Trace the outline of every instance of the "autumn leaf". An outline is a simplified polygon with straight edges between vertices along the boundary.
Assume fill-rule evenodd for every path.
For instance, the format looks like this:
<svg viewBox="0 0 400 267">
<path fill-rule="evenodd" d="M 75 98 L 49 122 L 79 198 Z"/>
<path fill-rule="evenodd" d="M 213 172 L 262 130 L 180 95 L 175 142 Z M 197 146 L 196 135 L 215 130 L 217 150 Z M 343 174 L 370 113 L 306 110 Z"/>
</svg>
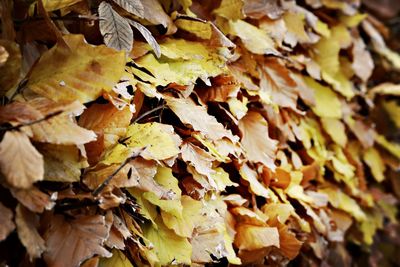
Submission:
<svg viewBox="0 0 400 267">
<path fill-rule="evenodd" d="M 29 188 L 34 183 L 44 179 L 44 164 L 43 157 L 31 143 L 27 135 L 18 131 L 7 131 L 4 136 L 0 144 L 0 168 L 6 179 L 9 184 L 19 188 Z M 18 158 L 18 161 L 13 159 Z"/>
<path fill-rule="evenodd" d="M 51 218 L 49 227 L 44 236 L 45 242 L 47 249 L 44 254 L 44 259 L 49 266 L 78 266 L 85 260 L 95 255 L 106 257 L 110 257 L 113 255 L 102 246 L 109 233 L 109 227 L 105 221 L 105 217 L 100 215 L 88 216 L 84 216 L 71 220 L 66 218 L 62 215 L 54 215 Z M 64 257 L 64 261 L 60 262 L 59 258 Z"/>
<path fill-rule="evenodd" d="M 69 46 L 69 50 L 57 45 L 44 53 L 32 70 L 27 86 L 34 92 L 41 95 L 56 101 L 71 101 L 78 100 L 84 103 L 92 101 L 101 95 L 103 91 L 111 91 L 112 87 L 117 83 L 122 76 L 124 71 L 125 56 L 123 52 L 116 52 L 115 50 L 102 46 L 93 47 L 86 43 L 82 35 L 68 35 L 63 37 Z M 71 64 L 76 67 L 71 68 Z"/>
<path fill-rule="evenodd" d="M 266 120 L 258 113 L 251 111 L 249 111 L 246 116 L 242 118 L 239 122 L 239 127 L 242 133 L 242 137 L 241 142 L 246 152 L 247 157 L 250 161 L 263 163 L 266 166 L 273 170 L 275 169 L 274 161 L 277 141 L 269 138 L 268 129 L 268 124 Z"/>
<path fill-rule="evenodd" d="M 19 204 L 16 209 L 16 220 L 15 218 L 19 238 L 27 250 L 28 253 L 31 260 L 40 257 L 43 252 L 46 251 L 45 241 L 43 239 L 39 234 L 38 230 L 39 222 L 39 217 L 35 214 Z"/>
<path fill-rule="evenodd" d="M 133 43 L 133 32 L 127 20 L 114 11 L 111 5 L 104 1 L 99 4 L 99 16 L 100 20 L 99 25 L 101 33 L 104 39 L 104 43 L 109 47 L 114 49 L 119 50 L 131 51 Z"/>
<path fill-rule="evenodd" d="M 0 241 L 2 241 L 6 239 L 11 232 L 15 229 L 15 225 L 13 221 L 13 213 L 10 209 L 6 207 L 1 203 L 0 204 L 0 210 L 2 215 L 1 219 L 0 236 Z"/>
</svg>

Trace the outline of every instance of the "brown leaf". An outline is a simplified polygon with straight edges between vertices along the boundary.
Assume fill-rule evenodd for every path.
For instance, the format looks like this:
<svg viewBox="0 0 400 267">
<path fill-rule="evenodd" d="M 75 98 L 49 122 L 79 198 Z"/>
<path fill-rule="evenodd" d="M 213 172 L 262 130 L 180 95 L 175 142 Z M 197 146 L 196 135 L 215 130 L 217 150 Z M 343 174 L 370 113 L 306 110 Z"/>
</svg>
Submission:
<svg viewBox="0 0 400 267">
<path fill-rule="evenodd" d="M 31 143 L 27 135 L 18 131 L 7 131 L 4 136 L 0 144 L 0 168 L 8 183 L 13 186 L 20 188 L 29 188 L 34 183 L 43 179 L 44 171 L 44 166 L 43 157 Z"/>
<path fill-rule="evenodd" d="M 54 201 L 57 197 L 57 192 L 50 195 L 44 193 L 38 189 L 34 186 L 26 189 L 21 189 L 11 188 L 10 190 L 13 197 L 17 199 L 20 203 L 33 212 L 38 213 L 43 213 L 44 210 L 50 210 L 55 206 L 55 201 Z"/>
<path fill-rule="evenodd" d="M 277 148 L 277 141 L 269 138 L 268 131 L 268 124 L 266 120 L 258 113 L 254 111 L 250 111 L 248 114 L 239 121 L 239 127 L 242 133 L 242 137 L 241 142 L 246 152 L 247 157 L 250 161 L 263 163 L 266 166 L 272 170 L 274 170 L 276 166 L 275 166 L 274 162 L 276 155 L 275 155 Z"/>
<path fill-rule="evenodd" d="M 1 203 L 0 204 L 0 215 L 1 213 L 0 222 L 0 242 L 6 239 L 11 232 L 15 229 L 15 225 L 13 221 L 13 213 L 10 209 L 6 207 Z"/>
<path fill-rule="evenodd" d="M 196 89 L 197 93 L 203 102 L 206 103 L 209 101 L 224 102 L 230 97 L 228 96 L 235 97 L 239 89 L 239 84 L 233 76 L 225 75 L 219 75 L 211 80 L 211 87 L 205 87 Z"/>
<path fill-rule="evenodd" d="M 22 77 L 20 77 L 21 68 L 22 64 L 22 59 L 20 50 L 19 45 L 11 41 L 7 40 L 0 40 L 0 46 L 4 48 L 5 53 L 9 54 L 5 61 L 0 67 L 0 74 L 1 72 L 0 81 L 0 96 L 3 96 L 9 90 L 15 88 L 18 83 Z M 3 51 L 2 56 L 3 57 L 5 56 Z"/>
<path fill-rule="evenodd" d="M 225 129 L 223 125 L 218 122 L 215 117 L 208 115 L 207 110 L 203 106 L 199 106 L 195 104 L 192 100 L 188 99 L 183 99 L 167 98 L 167 104 L 172 110 L 180 119 L 184 124 L 188 124 L 192 126 L 194 130 L 199 131 L 207 137 L 215 141 L 224 137 L 226 137 L 233 142 L 237 142 L 237 136 L 233 136 L 230 130 Z"/>
<path fill-rule="evenodd" d="M 184 143 L 181 148 L 182 159 L 191 165 L 193 165 L 197 172 L 204 175 L 209 176 L 210 174 L 215 172 L 212 168 L 212 164 L 213 160 L 215 160 L 210 154 L 198 147 L 190 143 Z"/>
<path fill-rule="evenodd" d="M 85 260 L 90 258 L 94 255 L 98 255 L 102 257 L 111 257 L 112 254 L 103 247 L 103 243 L 108 236 L 110 226 L 106 224 L 105 217 L 100 215 L 84 216 L 74 219 L 68 219 L 61 215 L 54 215 L 51 219 L 49 227 L 46 232 L 44 237 L 46 242 L 47 249 L 44 255 L 44 259 L 49 267 L 77 267 Z"/>
<path fill-rule="evenodd" d="M 280 17 L 283 13 L 284 12 L 283 8 L 279 5 L 278 0 L 246 0 L 248 1 L 244 1 L 244 5 L 243 8 L 244 12 L 248 17 L 256 19 L 259 19 L 265 16 L 269 17 L 271 19 L 276 19 Z"/>
<path fill-rule="evenodd" d="M 20 240 L 27 250 L 28 253 L 31 260 L 35 258 L 39 258 L 46 249 L 45 242 L 38 232 L 37 228 L 39 225 L 39 216 L 38 216 L 21 205 L 19 204 L 16 209 L 16 217 L 15 219 L 17 227 L 17 232 Z"/>
</svg>

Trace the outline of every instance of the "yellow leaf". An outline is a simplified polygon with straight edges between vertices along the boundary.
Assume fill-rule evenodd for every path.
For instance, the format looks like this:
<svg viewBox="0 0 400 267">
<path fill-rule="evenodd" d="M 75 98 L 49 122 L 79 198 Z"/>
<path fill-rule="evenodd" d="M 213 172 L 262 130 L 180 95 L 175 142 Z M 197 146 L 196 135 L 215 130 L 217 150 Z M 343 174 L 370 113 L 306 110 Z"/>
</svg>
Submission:
<svg viewBox="0 0 400 267">
<path fill-rule="evenodd" d="M 343 121 L 333 118 L 322 117 L 321 119 L 322 125 L 324 129 L 336 144 L 340 145 L 341 147 L 345 147 L 347 142 L 347 138 L 345 126 L 342 122 Z"/>
<path fill-rule="evenodd" d="M 104 164 L 122 163 L 126 159 L 131 156 L 133 152 L 143 148 L 146 148 L 141 154 L 142 157 L 146 159 L 164 160 L 176 156 L 179 152 L 179 147 L 181 140 L 179 136 L 175 134 L 172 126 L 160 123 L 152 122 L 153 123 L 138 124 L 136 123 L 129 126 L 126 133 L 126 139 L 123 144 L 118 144 L 106 153 L 103 160 L 101 162 Z"/>
<path fill-rule="evenodd" d="M 241 250 L 254 250 L 274 246 L 278 248 L 280 247 L 279 236 L 278 228 L 274 227 L 257 226 L 245 224 L 240 224 L 236 229 L 237 232 L 235 238 L 234 244 Z"/>
<path fill-rule="evenodd" d="M 308 77 L 304 77 L 304 80 L 309 87 L 314 90 L 315 98 L 315 106 L 311 107 L 314 112 L 320 117 L 333 118 L 339 119 L 342 117 L 341 104 L 339 99 L 335 93 L 328 87 L 324 86 L 312 79 Z"/>
<path fill-rule="evenodd" d="M 85 168 L 89 166 L 86 159 L 81 155 L 79 149 L 75 146 L 66 146 L 46 144 L 42 144 L 38 149 L 40 153 L 44 155 L 44 180 L 48 181 L 69 182 L 79 182 L 81 174 L 81 169 Z"/>
<path fill-rule="evenodd" d="M 290 37 L 288 35 L 292 35 L 294 36 L 289 38 L 294 38 L 295 41 L 296 42 L 290 45 L 295 46 L 298 42 L 302 43 L 306 43 L 310 42 L 310 39 L 304 28 L 305 24 L 305 18 L 304 14 L 300 13 L 285 12 L 283 18 L 288 31 L 287 35 L 284 39 Z"/>
<path fill-rule="evenodd" d="M 400 159 L 400 144 L 394 143 L 387 140 L 383 135 L 377 134 L 375 136 L 375 140 L 378 144 L 384 148 L 390 153 L 396 157 Z"/>
<path fill-rule="evenodd" d="M 201 216 L 202 216 L 200 212 L 202 208 L 202 202 L 195 200 L 188 196 L 183 195 L 181 199 L 181 203 L 183 208 L 182 213 L 182 217 L 180 218 L 174 216 L 166 212 L 162 211 L 161 214 L 164 224 L 170 229 L 174 231 L 178 235 L 184 237 L 188 237 L 188 238 L 192 237 L 192 233 L 194 228 L 198 223 Z"/>
<path fill-rule="evenodd" d="M 329 202 L 332 206 L 336 208 L 344 211 L 352 215 L 357 221 L 361 222 L 367 220 L 367 217 L 363 210 L 360 207 L 356 201 L 339 189 L 332 187 L 327 187 L 325 188 L 319 189 L 318 192 L 325 194 L 328 196 Z"/>
<path fill-rule="evenodd" d="M 170 266 L 174 264 L 179 264 L 190 265 L 191 263 L 192 247 L 187 238 L 178 236 L 171 230 L 166 227 L 161 220 L 157 220 L 156 222 L 158 226 L 157 229 L 150 225 L 146 225 L 143 229 L 143 233 L 147 240 L 147 245 L 153 247 L 154 251 L 158 258 L 159 262 L 154 265 L 157 266 Z"/>
<path fill-rule="evenodd" d="M 194 20 L 182 18 L 177 18 L 179 19 L 175 20 L 175 24 L 178 28 L 186 31 L 189 32 L 202 39 L 208 40 L 211 38 L 212 34 L 212 27 L 208 22 L 204 21 Z"/>
<path fill-rule="evenodd" d="M 229 177 L 229 174 L 222 169 L 222 168 L 219 167 L 214 169 L 214 173 L 212 173 L 210 174 L 210 178 L 214 180 L 216 184 L 219 191 L 224 191 L 227 186 L 238 186 L 238 184 L 231 181 Z"/>
<path fill-rule="evenodd" d="M 246 48 L 251 52 L 255 54 L 259 54 L 261 55 L 266 54 L 270 54 L 279 55 L 279 52 L 275 49 L 274 42 L 268 35 L 266 32 L 249 23 L 242 20 L 238 20 L 234 21 L 229 21 L 230 29 L 230 33 L 235 36 L 238 36 L 242 41 Z"/>
<path fill-rule="evenodd" d="M 111 258 L 101 258 L 99 262 L 99 267 L 107 267 L 111 266 L 116 267 L 133 267 L 132 263 L 130 261 L 120 250 L 114 249 L 112 250 L 112 254 L 113 254 Z"/>
<path fill-rule="evenodd" d="M 168 200 L 162 199 L 153 192 L 147 192 L 143 193 L 143 197 L 151 203 L 160 207 L 160 209 L 178 218 L 182 218 L 182 212 L 183 208 L 180 200 L 181 196 L 181 191 L 178 185 L 178 180 L 174 177 L 170 168 L 163 167 L 159 167 L 156 175 L 154 178 L 155 181 L 164 188 L 169 190 L 171 195 L 173 195 L 172 199 Z"/>
<path fill-rule="evenodd" d="M 234 20 L 242 19 L 245 17 L 243 11 L 243 7 L 244 1 L 242 0 L 222 0 L 219 7 L 214 10 L 213 12 L 218 15 L 227 19 Z"/>
<path fill-rule="evenodd" d="M 9 184 L 19 188 L 29 188 L 34 183 L 43 179 L 44 173 L 44 166 L 43 157 L 31 143 L 27 135 L 18 131 L 7 131 L 4 135 L 3 139 L 0 144 L 0 169 Z"/>
<path fill-rule="evenodd" d="M 384 171 L 385 173 L 385 165 L 379 153 L 375 148 L 371 147 L 364 151 L 363 157 L 364 161 L 369 167 L 372 173 L 377 182 L 382 182 L 385 178 Z"/>
<path fill-rule="evenodd" d="M 398 128 L 400 128 L 400 116 L 397 115 L 400 114 L 400 105 L 398 105 L 396 100 L 390 100 L 388 101 L 383 101 L 382 104 L 383 107 L 388 114 L 391 120 L 395 125 Z"/>
<path fill-rule="evenodd" d="M 209 77 L 214 77 L 224 72 L 226 67 L 225 66 L 226 58 L 215 51 L 208 47 L 198 42 L 193 42 L 180 39 L 168 39 L 160 44 L 161 51 L 162 55 L 166 57 L 161 60 L 156 59 L 153 54 L 148 54 L 135 60 L 135 64 L 148 70 L 153 75 L 151 76 L 143 72 L 136 68 L 133 68 L 134 73 L 143 79 L 157 85 L 167 86 L 170 83 L 174 83 L 182 85 L 188 85 L 193 84 L 199 78 L 207 82 Z"/>
<path fill-rule="evenodd" d="M 92 101 L 101 96 L 103 91 L 109 92 L 112 88 L 117 83 L 124 73 L 125 63 L 125 53 L 108 48 L 103 45 L 97 46 L 93 46 L 86 43 L 82 35 L 66 35 L 64 38 L 70 49 L 57 45 L 45 52 L 33 68 L 27 86 L 31 90 L 36 93 L 56 101 L 78 100 L 83 103 Z"/>
<path fill-rule="evenodd" d="M 67 7 L 75 4 L 83 0 L 42 0 L 45 10 L 49 12 Z"/>
</svg>

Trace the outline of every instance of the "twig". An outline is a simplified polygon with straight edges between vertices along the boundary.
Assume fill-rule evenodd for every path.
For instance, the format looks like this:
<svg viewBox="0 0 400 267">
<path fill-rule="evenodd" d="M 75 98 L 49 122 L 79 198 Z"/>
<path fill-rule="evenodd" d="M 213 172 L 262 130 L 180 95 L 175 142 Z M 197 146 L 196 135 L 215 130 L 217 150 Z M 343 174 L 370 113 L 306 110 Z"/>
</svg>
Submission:
<svg viewBox="0 0 400 267">
<path fill-rule="evenodd" d="M 152 109 L 148 111 L 143 113 L 143 114 L 137 117 L 133 122 L 134 123 L 135 123 L 142 119 L 146 116 L 161 109 L 164 109 L 165 107 L 165 105 L 160 105 L 162 106 L 157 106 L 157 107 Z"/>
<path fill-rule="evenodd" d="M 131 157 L 127 158 L 118 168 L 101 183 L 92 193 L 93 196 L 96 196 L 100 194 L 106 186 L 110 183 L 114 176 L 132 160 L 141 154 L 144 149 L 146 148 L 144 148 L 139 151 L 134 153 Z"/>
<path fill-rule="evenodd" d="M 27 126 L 31 126 L 31 125 L 39 123 L 49 119 L 62 113 L 64 112 L 62 111 L 59 111 L 55 112 L 48 114 L 42 118 L 37 120 L 24 123 L 19 124 L 14 126 L 4 127 L 0 127 L 0 131 L 7 131 L 19 129 L 19 128 Z"/>
</svg>

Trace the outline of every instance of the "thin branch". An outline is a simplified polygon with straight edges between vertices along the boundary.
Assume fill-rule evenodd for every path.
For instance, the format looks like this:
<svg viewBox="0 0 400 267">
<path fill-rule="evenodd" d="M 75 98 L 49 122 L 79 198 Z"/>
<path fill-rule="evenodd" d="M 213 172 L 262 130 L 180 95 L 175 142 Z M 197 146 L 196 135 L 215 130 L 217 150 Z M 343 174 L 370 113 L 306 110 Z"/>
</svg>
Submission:
<svg viewBox="0 0 400 267">
<path fill-rule="evenodd" d="M 145 112 L 141 115 L 136 118 L 133 122 L 134 123 L 135 123 L 142 119 L 148 115 L 157 111 L 161 109 L 164 109 L 165 107 L 165 105 L 160 105 L 162 106 L 157 106 L 157 107 L 150 110 L 146 112 Z"/>
<path fill-rule="evenodd" d="M 24 123 L 19 124 L 14 126 L 4 127 L 0 127 L 0 131 L 5 131 L 16 130 L 22 127 L 29 126 L 42 122 L 58 115 L 64 112 L 62 111 L 59 111 L 55 112 L 48 114 L 42 118 L 37 120 Z"/>
<path fill-rule="evenodd" d="M 120 171 L 132 160 L 138 156 L 143 152 L 145 148 L 144 148 L 139 151 L 134 153 L 131 157 L 127 158 L 118 168 L 101 183 L 92 193 L 93 196 L 96 196 L 100 194 L 104 189 L 111 181 L 114 177 Z"/>
</svg>

